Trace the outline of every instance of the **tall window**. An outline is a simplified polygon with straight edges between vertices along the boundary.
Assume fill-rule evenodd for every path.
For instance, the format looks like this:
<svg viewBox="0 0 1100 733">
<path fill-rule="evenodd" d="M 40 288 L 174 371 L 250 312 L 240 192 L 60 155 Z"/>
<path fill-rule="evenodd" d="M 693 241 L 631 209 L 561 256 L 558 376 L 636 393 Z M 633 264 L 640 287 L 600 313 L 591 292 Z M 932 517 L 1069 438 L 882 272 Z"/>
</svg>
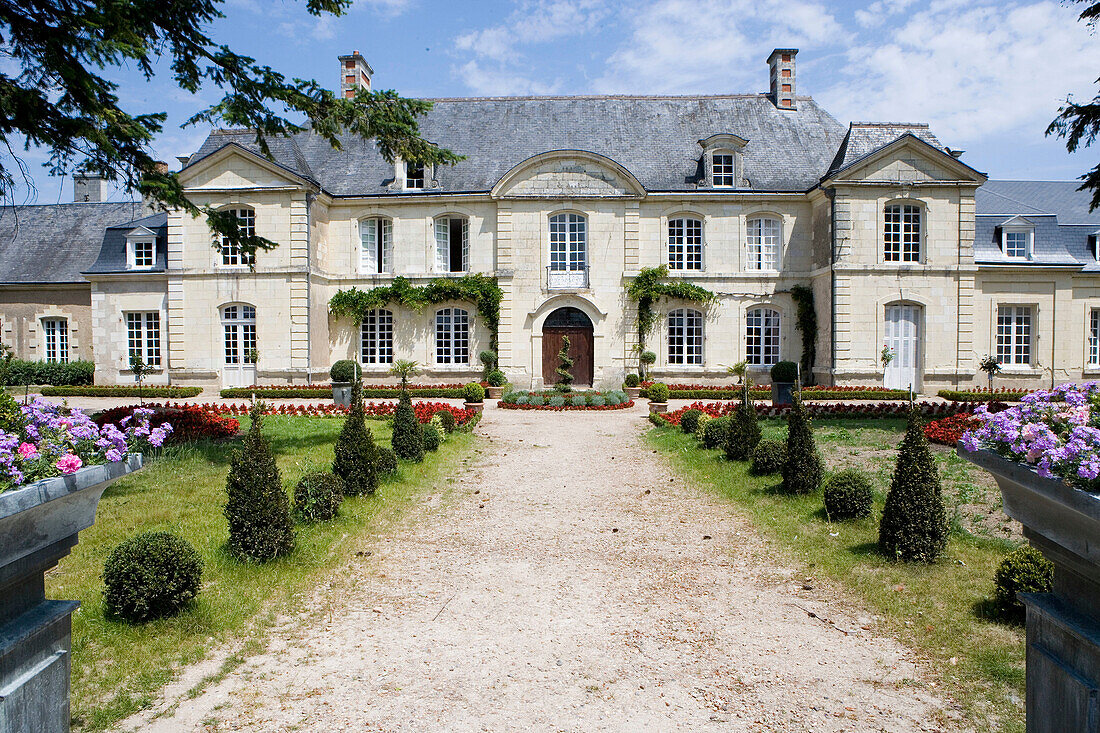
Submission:
<svg viewBox="0 0 1100 733">
<path fill-rule="evenodd" d="M 1088 362 L 1089 366 L 1100 367 L 1100 309 L 1092 309 L 1090 312 L 1090 317 L 1088 343 Z"/>
<path fill-rule="evenodd" d="M 692 218 L 678 218 L 669 220 L 668 229 L 668 266 L 670 270 L 702 270 L 703 237 L 702 235 L 703 227 L 702 221 Z"/>
<path fill-rule="evenodd" d="M 1003 231 L 1003 250 L 1005 255 L 1010 258 L 1026 259 L 1028 257 L 1031 232 L 1025 230 L 1021 231 Z"/>
<path fill-rule="evenodd" d="M 256 329 L 256 312 L 254 306 L 242 305 L 226 306 L 223 310 L 224 354 L 226 365 L 254 364 L 257 346 Z"/>
<path fill-rule="evenodd" d="M 699 311 L 691 309 L 678 309 L 670 312 L 668 316 L 668 364 L 702 365 L 703 361 L 703 316 Z"/>
<path fill-rule="evenodd" d="M 131 243 L 132 253 L 131 267 L 135 269 L 144 269 L 153 268 L 155 261 L 155 241 L 151 239 L 136 240 Z"/>
<path fill-rule="evenodd" d="M 469 224 L 468 219 L 461 217 L 443 217 L 435 220 L 436 249 L 436 272 L 465 272 L 468 268 L 469 247 L 468 242 Z"/>
<path fill-rule="evenodd" d="M 392 241 L 392 221 L 387 218 L 371 218 L 360 221 L 361 259 L 361 271 L 365 273 L 380 273 L 392 271 L 393 246 Z"/>
<path fill-rule="evenodd" d="M 361 363 L 366 364 L 388 364 L 393 362 L 393 315 L 391 311 L 383 309 L 375 309 L 367 312 L 361 324 Z"/>
<path fill-rule="evenodd" d="M 746 363 L 753 365 L 770 366 L 778 363 L 780 350 L 780 315 L 778 311 L 763 307 L 749 310 L 747 314 L 746 343 Z"/>
<path fill-rule="evenodd" d="M 781 222 L 775 218 L 760 217 L 748 220 L 747 226 L 748 259 L 747 266 L 749 270 L 777 270 L 778 256 L 781 238 Z"/>
<path fill-rule="evenodd" d="M 550 217 L 550 270 L 555 271 L 583 271 L 587 265 L 587 241 L 586 220 L 583 215 L 572 213 L 561 213 Z"/>
<path fill-rule="evenodd" d="M 61 318 L 42 320 L 45 351 L 45 361 L 57 363 L 67 363 L 69 359 L 69 340 L 67 319 Z"/>
<path fill-rule="evenodd" d="M 888 262 L 920 262 L 921 214 L 920 207 L 913 205 L 892 204 L 885 207 L 884 252 L 884 260 Z"/>
<path fill-rule="evenodd" d="M 126 318 L 128 339 L 128 355 L 131 362 L 136 358 L 148 365 L 160 366 L 161 362 L 160 339 L 160 312 L 147 312 L 145 313 L 125 313 Z"/>
<path fill-rule="evenodd" d="M 253 265 L 255 260 L 254 255 L 242 251 L 238 245 L 231 244 L 227 238 L 223 238 L 221 249 L 221 265 L 226 266 Z M 238 227 L 242 236 L 247 237 L 255 236 L 255 211 L 247 208 L 232 209 L 228 213 L 236 215 Z"/>
<path fill-rule="evenodd" d="M 996 354 L 998 362 L 1008 365 L 1031 365 L 1032 329 L 1032 308 L 1027 306 L 1000 306 L 998 310 L 997 323 L 997 339 Z"/>
<path fill-rule="evenodd" d="M 408 162 L 406 164 L 406 189 L 425 189 L 425 168 L 423 164 L 419 164 Z"/>
<path fill-rule="evenodd" d="M 715 187 L 734 187 L 735 183 L 734 158 L 734 154 L 722 153 L 716 153 L 712 155 L 712 185 Z"/>
<path fill-rule="evenodd" d="M 436 315 L 436 361 L 440 364 L 467 364 L 469 360 L 469 313 L 461 308 L 445 308 L 438 311 Z"/>
</svg>

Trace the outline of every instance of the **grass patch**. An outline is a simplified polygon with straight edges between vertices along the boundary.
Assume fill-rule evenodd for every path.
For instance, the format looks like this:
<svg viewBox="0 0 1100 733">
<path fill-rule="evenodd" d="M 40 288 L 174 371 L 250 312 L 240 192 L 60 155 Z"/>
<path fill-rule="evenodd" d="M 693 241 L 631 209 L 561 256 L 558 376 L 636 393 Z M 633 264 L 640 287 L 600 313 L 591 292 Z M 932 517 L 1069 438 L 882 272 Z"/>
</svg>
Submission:
<svg viewBox="0 0 1100 733">
<path fill-rule="evenodd" d="M 1014 544 L 1008 540 L 964 531 L 956 521 L 943 559 L 931 566 L 890 562 L 877 552 L 878 523 L 891 476 L 884 463 L 893 456 L 875 455 L 880 451 L 892 451 L 905 431 L 904 420 L 815 420 L 814 435 L 830 466 L 839 467 L 838 456 L 865 459 L 842 464 L 867 469 L 875 482 L 875 508 L 870 518 L 849 522 L 828 524 L 823 513 L 821 495 L 793 496 L 776 493 L 779 476 L 750 476 L 747 462 L 727 462 L 718 451 L 701 449 L 693 437 L 671 428 L 652 429 L 647 439 L 670 458 L 675 468 L 692 482 L 713 491 L 741 508 L 763 535 L 788 554 L 809 574 L 831 579 L 863 601 L 866 608 L 881 617 L 880 627 L 930 659 L 940 684 L 961 704 L 966 720 L 981 730 L 1024 731 L 1024 641 L 1022 629 L 993 622 L 982 615 L 992 591 L 994 571 Z M 958 495 L 979 482 L 981 470 L 948 451 L 935 452 L 946 495 Z M 761 420 L 765 440 L 785 437 L 785 420 Z"/>
<path fill-rule="evenodd" d="M 47 578 L 47 597 L 80 600 L 81 606 L 73 617 L 72 715 L 75 729 L 97 731 L 153 703 L 159 690 L 184 666 L 200 662 L 218 643 L 243 642 L 271 623 L 278 609 L 292 607 L 295 599 L 364 546 L 417 497 L 435 487 L 446 487 L 477 439 L 469 434 L 455 433 L 422 464 L 401 464 L 399 475 L 383 481 L 374 497 L 348 497 L 335 521 L 298 527 L 294 553 L 263 565 L 244 565 L 226 552 L 225 479 L 237 440 L 217 443 L 207 441 L 169 449 L 144 470 L 107 488 L 98 507 L 96 524 L 81 533 L 77 547 Z M 145 529 L 173 531 L 195 545 L 205 562 L 203 588 L 197 600 L 179 616 L 135 626 L 104 617 L 101 573 L 106 556 L 121 541 Z M 316 467 L 329 468 L 342 420 L 269 416 L 264 424 L 288 492 L 302 474 Z M 389 444 L 390 425 L 375 420 L 368 424 L 378 444 Z M 248 418 L 242 418 L 242 433 L 248 428 Z"/>
</svg>

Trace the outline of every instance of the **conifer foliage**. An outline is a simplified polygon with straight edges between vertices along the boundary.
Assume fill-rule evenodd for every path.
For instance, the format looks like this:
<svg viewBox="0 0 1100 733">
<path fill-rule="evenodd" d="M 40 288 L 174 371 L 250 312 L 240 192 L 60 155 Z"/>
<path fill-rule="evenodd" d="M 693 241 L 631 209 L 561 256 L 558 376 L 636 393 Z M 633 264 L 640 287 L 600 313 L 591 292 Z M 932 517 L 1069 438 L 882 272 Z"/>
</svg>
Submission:
<svg viewBox="0 0 1100 733">
<path fill-rule="evenodd" d="M 393 450 L 398 457 L 409 461 L 420 462 L 424 457 L 423 433 L 414 411 L 408 391 L 402 390 L 398 404 L 395 410 L 391 442 Z"/>
<path fill-rule="evenodd" d="M 293 548 L 295 539 L 288 498 L 283 488 L 278 468 L 269 444 L 262 432 L 261 404 L 255 403 L 251 411 L 251 426 L 240 450 L 233 456 L 226 484 L 228 499 L 225 512 L 229 527 L 229 550 L 237 559 L 264 562 L 290 552 Z"/>
<path fill-rule="evenodd" d="M 364 415 L 361 383 L 355 382 L 352 389 L 351 406 L 335 447 L 335 458 L 333 464 L 333 473 L 343 479 L 345 495 L 352 496 L 373 494 L 377 487 L 377 463 L 376 448 L 371 431 L 366 427 Z"/>
<path fill-rule="evenodd" d="M 788 418 L 787 452 L 786 459 L 782 469 L 783 490 L 789 493 L 808 494 L 815 492 L 821 484 L 824 474 L 823 461 L 814 441 L 810 419 L 806 412 L 800 396 L 795 395 Z"/>
<path fill-rule="evenodd" d="M 574 377 L 570 371 L 574 365 L 574 360 L 570 358 L 569 353 L 571 343 L 568 336 L 563 336 L 562 341 L 562 346 L 557 356 L 559 361 L 559 365 L 556 370 L 557 380 L 555 387 L 556 390 L 563 393 L 571 391 Z"/>
<path fill-rule="evenodd" d="M 909 415 L 907 430 L 899 450 L 894 476 L 885 503 L 879 534 L 879 548 L 888 557 L 908 561 L 932 562 L 940 556 L 946 547 L 948 528 L 937 467 L 924 434 L 924 422 L 916 411 L 912 410 Z"/>
<path fill-rule="evenodd" d="M 730 460 L 747 460 L 751 458 L 754 451 L 761 438 L 761 431 L 759 426 L 755 407 L 749 396 L 748 385 L 744 385 L 741 403 L 731 417 L 725 448 L 726 457 Z"/>
</svg>

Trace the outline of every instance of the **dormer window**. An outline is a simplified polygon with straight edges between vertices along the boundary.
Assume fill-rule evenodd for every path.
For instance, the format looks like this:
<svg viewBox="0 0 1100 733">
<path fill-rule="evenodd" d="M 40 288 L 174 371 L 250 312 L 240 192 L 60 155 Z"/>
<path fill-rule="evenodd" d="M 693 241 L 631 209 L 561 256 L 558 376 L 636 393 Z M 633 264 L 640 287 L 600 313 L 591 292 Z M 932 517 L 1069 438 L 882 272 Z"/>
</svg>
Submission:
<svg viewBox="0 0 1100 733">
<path fill-rule="evenodd" d="M 1029 251 L 1030 232 L 1026 231 L 1004 231 L 1003 248 L 1006 256 L 1012 258 L 1027 258 Z"/>
<path fill-rule="evenodd" d="M 141 227 L 128 234 L 126 238 L 127 252 L 127 269 L 151 269 L 155 266 L 156 256 L 156 238 L 154 233 L 146 228 Z"/>
<path fill-rule="evenodd" d="M 712 156 L 712 185 L 717 188 L 731 188 L 735 186 L 735 159 L 733 153 L 714 153 Z"/>
<path fill-rule="evenodd" d="M 412 190 L 425 189 L 425 168 L 423 164 L 408 162 L 406 164 L 406 189 Z"/>
<path fill-rule="evenodd" d="M 1002 252 L 1006 258 L 1016 260 L 1025 260 L 1030 259 L 1033 251 L 1034 237 L 1034 227 L 1031 222 L 1024 218 L 1017 216 L 1005 222 L 997 228 L 998 244 Z"/>
<path fill-rule="evenodd" d="M 699 187 L 726 188 L 737 188 L 747 186 L 743 172 L 743 150 L 749 140 L 731 133 L 719 133 L 698 141 L 703 150 L 702 162 L 704 178 L 699 181 Z"/>
</svg>

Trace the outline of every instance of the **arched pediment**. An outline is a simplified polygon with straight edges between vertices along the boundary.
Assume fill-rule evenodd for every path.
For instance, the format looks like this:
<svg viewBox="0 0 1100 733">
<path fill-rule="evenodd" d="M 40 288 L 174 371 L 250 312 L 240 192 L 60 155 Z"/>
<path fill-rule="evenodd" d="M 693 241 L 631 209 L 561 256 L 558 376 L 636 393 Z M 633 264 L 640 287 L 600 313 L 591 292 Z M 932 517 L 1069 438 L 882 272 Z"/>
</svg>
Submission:
<svg viewBox="0 0 1100 733">
<path fill-rule="evenodd" d="M 499 180 L 490 193 L 495 198 L 638 198 L 645 195 L 645 188 L 625 167 L 607 157 L 594 153 L 575 150 L 560 150 L 543 153 L 526 160 L 514 167 Z"/>
</svg>

